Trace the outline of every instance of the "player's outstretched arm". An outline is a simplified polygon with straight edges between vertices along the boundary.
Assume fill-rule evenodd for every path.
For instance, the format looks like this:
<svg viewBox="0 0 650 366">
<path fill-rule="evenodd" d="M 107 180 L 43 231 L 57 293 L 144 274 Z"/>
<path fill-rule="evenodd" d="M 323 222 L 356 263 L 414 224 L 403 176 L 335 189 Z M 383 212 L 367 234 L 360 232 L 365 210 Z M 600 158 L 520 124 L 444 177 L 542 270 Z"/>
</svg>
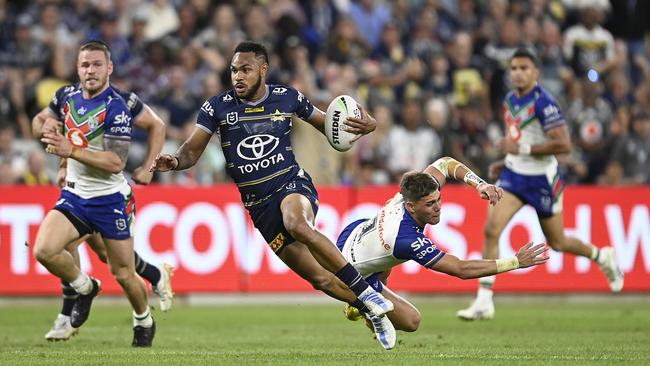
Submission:
<svg viewBox="0 0 650 366">
<path fill-rule="evenodd" d="M 37 114 L 32 120 L 32 134 L 35 138 L 40 139 L 43 135 L 44 132 L 48 131 L 53 132 L 57 130 L 62 131 L 62 123 L 53 116 L 52 112 L 46 107 Z"/>
<path fill-rule="evenodd" d="M 438 261 L 435 265 L 431 267 L 432 270 L 448 274 L 463 279 L 477 278 L 514 270 L 520 268 L 525 268 L 545 263 L 549 257 L 545 254 L 547 248 L 545 243 L 535 245 L 531 242 L 522 247 L 514 257 L 506 259 L 488 260 L 462 260 L 455 256 L 447 254 Z"/>
<path fill-rule="evenodd" d="M 169 154 L 158 154 L 154 160 L 152 165 L 149 171 L 159 171 L 164 172 L 172 170 L 183 170 L 195 165 L 202 153 L 205 149 L 210 140 L 211 135 L 202 129 L 197 127 L 195 127 L 191 135 L 173 155 Z"/>
<path fill-rule="evenodd" d="M 476 189 L 479 193 L 482 199 L 489 200 L 490 204 L 495 205 L 503 196 L 503 190 L 496 186 L 487 183 L 481 178 L 463 164 L 450 157 L 441 157 L 423 171 L 433 176 L 438 180 L 441 185 L 445 184 L 447 179 L 450 177 L 458 181 L 463 181 L 470 186 Z"/>
<path fill-rule="evenodd" d="M 140 128 L 147 130 L 147 152 L 146 157 L 142 165 L 134 170 L 133 177 L 134 182 L 138 184 L 146 185 L 150 183 L 154 173 L 149 169 L 152 165 L 156 157 L 160 152 L 165 141 L 166 127 L 164 122 L 149 106 L 145 104 L 142 113 L 134 121 L 134 125 Z"/>
</svg>

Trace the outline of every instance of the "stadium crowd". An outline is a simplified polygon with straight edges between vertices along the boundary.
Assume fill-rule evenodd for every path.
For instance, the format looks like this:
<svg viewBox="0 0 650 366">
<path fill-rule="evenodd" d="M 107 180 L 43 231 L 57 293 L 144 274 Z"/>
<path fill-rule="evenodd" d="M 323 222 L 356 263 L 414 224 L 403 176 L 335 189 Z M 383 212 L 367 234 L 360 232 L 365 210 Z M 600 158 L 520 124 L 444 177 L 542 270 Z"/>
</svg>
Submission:
<svg viewBox="0 0 650 366">
<path fill-rule="evenodd" d="M 305 123 L 294 123 L 294 150 L 302 166 L 310 171 L 316 184 L 364 185 L 394 183 L 406 170 L 421 169 L 441 156 L 453 156 L 484 177 L 489 164 L 500 156 L 493 143 L 504 134 L 502 99 L 510 88 L 505 70 L 514 49 L 524 46 L 534 49 L 539 59 L 540 83 L 557 98 L 571 131 L 574 148 L 570 155 L 559 157 L 568 183 L 617 185 L 650 183 L 650 66 L 646 36 L 650 22 L 650 2 L 622 0 L 316 0 L 232 1 L 188 0 L 57 0 L 20 1 L 0 0 L 0 184 L 53 184 L 59 164 L 31 136 L 30 119 L 49 102 L 57 88 L 77 81 L 75 65 L 78 46 L 87 39 L 101 39 L 111 47 L 115 70 L 110 81 L 119 88 L 135 92 L 167 122 L 166 152 L 174 151 L 192 129 L 202 101 L 230 87 L 229 64 L 234 46 L 247 39 L 263 43 L 271 52 L 271 82 L 294 86 L 323 111 L 337 94 L 350 94 L 377 119 L 378 130 L 358 141 L 353 149 L 343 155 L 332 149 L 320 133 Z M 162 184 L 201 185 L 228 181 L 219 144 L 215 137 L 196 168 L 154 178 Z M 134 133 L 127 170 L 137 167 L 144 160 L 146 136 L 142 130 Z"/>
</svg>

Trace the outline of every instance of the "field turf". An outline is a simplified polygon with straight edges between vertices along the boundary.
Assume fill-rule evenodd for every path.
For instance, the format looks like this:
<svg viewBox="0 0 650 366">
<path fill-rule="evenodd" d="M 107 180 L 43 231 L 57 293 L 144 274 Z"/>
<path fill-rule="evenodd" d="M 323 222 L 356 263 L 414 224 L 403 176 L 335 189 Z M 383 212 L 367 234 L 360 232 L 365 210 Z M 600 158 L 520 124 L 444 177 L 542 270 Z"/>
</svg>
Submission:
<svg viewBox="0 0 650 366">
<path fill-rule="evenodd" d="M 329 303 L 317 305 L 262 305 L 258 304 L 194 306 L 180 304 L 169 313 L 153 312 L 159 326 L 153 349 L 131 349 L 130 344 L 132 336 L 130 310 L 125 303 L 113 304 L 99 301 L 79 335 L 67 342 L 46 342 L 43 337 L 58 311 L 58 303 L 21 301 L 18 305 L 6 300 L 0 306 L 0 365 L 259 365 L 545 365 L 650 365 L 650 305 L 646 297 L 631 301 L 587 302 L 538 297 L 531 300 L 497 302 L 497 319 L 487 322 L 463 322 L 455 318 L 455 311 L 468 303 L 465 299 L 442 301 L 415 300 L 423 315 L 422 327 L 415 333 L 398 332 L 399 343 L 393 351 L 385 351 L 360 322 L 351 322 L 343 318 L 341 306 Z"/>
</svg>

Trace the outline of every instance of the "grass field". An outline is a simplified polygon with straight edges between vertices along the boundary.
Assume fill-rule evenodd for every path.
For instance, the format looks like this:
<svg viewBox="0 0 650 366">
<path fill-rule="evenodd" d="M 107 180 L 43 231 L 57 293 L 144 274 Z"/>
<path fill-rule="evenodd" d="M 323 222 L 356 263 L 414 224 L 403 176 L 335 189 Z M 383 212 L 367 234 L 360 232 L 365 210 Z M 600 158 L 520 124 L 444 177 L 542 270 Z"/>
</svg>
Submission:
<svg viewBox="0 0 650 366">
<path fill-rule="evenodd" d="M 494 321 L 472 323 L 459 321 L 454 316 L 455 311 L 466 304 L 465 300 L 436 302 L 415 300 L 423 315 L 422 327 L 415 333 L 398 333 L 399 343 L 393 351 L 384 351 L 361 322 L 354 323 L 343 319 L 341 307 L 333 304 L 309 305 L 254 305 L 176 306 L 171 313 L 155 313 L 159 330 L 152 349 L 132 349 L 130 345 L 132 334 L 129 308 L 124 304 L 98 303 L 78 336 L 67 342 L 48 343 L 43 338 L 58 310 L 56 302 L 12 305 L 8 302 L 0 306 L 0 364 L 9 365 L 274 365 L 519 365 L 650 365 L 650 306 L 646 300 L 624 301 L 619 304 L 598 302 L 586 303 L 540 298 L 530 301 L 497 303 L 497 317 Z"/>
</svg>

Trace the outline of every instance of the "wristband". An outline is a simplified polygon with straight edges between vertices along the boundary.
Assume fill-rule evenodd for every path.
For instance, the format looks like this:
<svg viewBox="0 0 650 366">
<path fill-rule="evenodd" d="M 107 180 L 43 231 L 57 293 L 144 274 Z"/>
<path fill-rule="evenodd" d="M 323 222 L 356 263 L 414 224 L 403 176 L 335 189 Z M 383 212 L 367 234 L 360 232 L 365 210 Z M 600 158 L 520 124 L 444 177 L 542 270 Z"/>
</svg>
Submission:
<svg viewBox="0 0 650 366">
<path fill-rule="evenodd" d="M 532 148 L 530 144 L 520 144 L 518 148 L 518 154 L 521 155 L 531 155 L 531 152 Z"/>
<path fill-rule="evenodd" d="M 497 273 L 505 272 L 519 268 L 519 263 L 517 257 L 510 257 L 512 258 L 504 259 L 496 259 Z"/>
<path fill-rule="evenodd" d="M 479 185 L 486 182 L 471 171 L 468 171 L 465 175 L 463 179 L 465 183 L 466 183 L 473 187 L 478 188 Z"/>
</svg>

